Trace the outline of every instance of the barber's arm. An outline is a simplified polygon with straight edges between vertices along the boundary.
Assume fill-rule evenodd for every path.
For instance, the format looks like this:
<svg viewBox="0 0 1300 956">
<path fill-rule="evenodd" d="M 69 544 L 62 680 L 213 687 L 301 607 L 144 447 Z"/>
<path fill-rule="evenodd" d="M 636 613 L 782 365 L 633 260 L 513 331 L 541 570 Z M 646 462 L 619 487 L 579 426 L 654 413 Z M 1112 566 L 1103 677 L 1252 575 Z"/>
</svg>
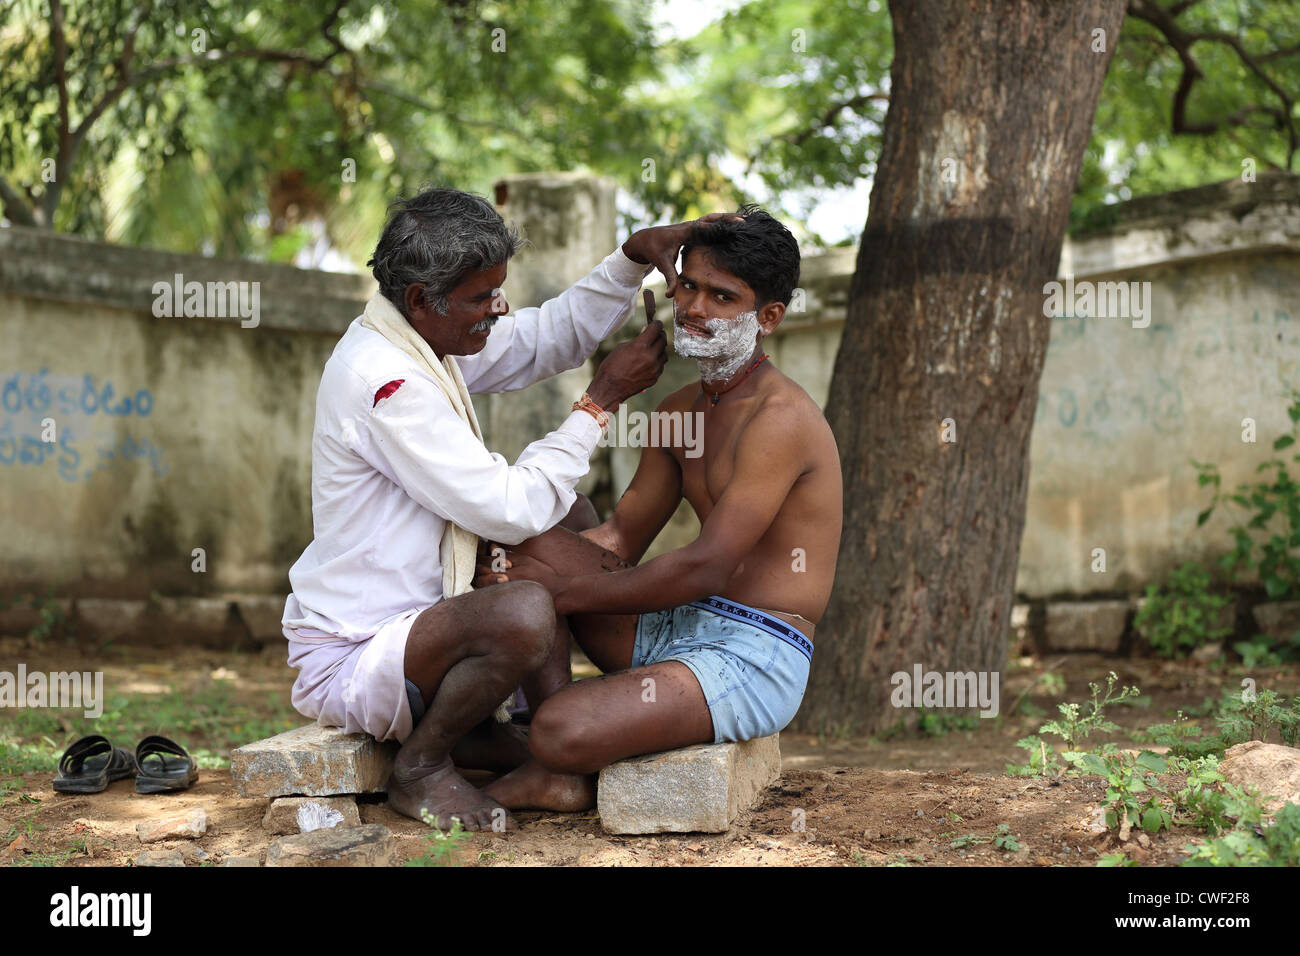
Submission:
<svg viewBox="0 0 1300 956">
<path fill-rule="evenodd" d="M 602 432 L 594 416 L 584 411 L 573 411 L 557 429 L 526 447 L 512 466 L 501 455 L 490 452 L 452 408 L 436 385 L 424 376 L 412 376 L 397 391 L 372 408 L 360 454 L 424 508 L 484 538 L 512 545 L 550 529 L 562 520 L 575 500 L 574 486 L 589 469 L 589 460 Z M 602 363 L 588 391 L 594 400 L 612 407 L 656 383 L 666 363 L 666 338 L 662 325 L 655 321 L 634 340 L 621 344 Z"/>
<path fill-rule="evenodd" d="M 738 218 L 734 214 L 714 213 L 699 220 L 639 230 L 584 277 L 564 292 L 537 307 L 522 308 L 498 321 L 482 351 L 456 360 L 470 392 L 476 394 L 517 390 L 581 364 L 593 353 L 600 342 L 617 331 L 634 311 L 634 298 L 647 274 L 656 267 L 664 274 L 670 296 L 675 289 L 677 278 L 675 263 L 681 247 L 697 224 L 721 218 Z"/>
<path fill-rule="evenodd" d="M 797 436 L 799 422 L 785 410 L 766 411 L 744 434 L 737 449 L 733 476 L 704 522 L 697 540 L 631 569 L 570 576 L 531 557 L 511 551 L 506 572 L 482 578 L 483 585 L 496 580 L 532 580 L 544 585 L 552 593 L 557 613 L 642 613 L 679 606 L 723 591 L 736 570 L 771 526 L 806 464 L 806 453 L 796 438 L 787 453 L 773 456 L 767 436 L 774 433 Z"/>
</svg>

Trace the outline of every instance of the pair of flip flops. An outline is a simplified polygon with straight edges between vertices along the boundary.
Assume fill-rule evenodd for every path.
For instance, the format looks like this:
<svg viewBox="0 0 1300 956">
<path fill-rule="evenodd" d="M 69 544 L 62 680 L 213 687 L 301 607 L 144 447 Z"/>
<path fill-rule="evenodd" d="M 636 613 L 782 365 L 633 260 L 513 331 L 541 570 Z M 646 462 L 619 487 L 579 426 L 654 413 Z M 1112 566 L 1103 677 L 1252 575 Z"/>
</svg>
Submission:
<svg viewBox="0 0 1300 956">
<path fill-rule="evenodd" d="M 186 789 L 198 779 L 196 762 L 181 745 L 163 736 L 151 735 L 140 741 L 134 753 L 122 747 L 116 747 L 103 735 L 90 735 L 75 741 L 60 758 L 59 770 L 53 782 L 55 791 L 78 793 L 96 793 L 105 790 L 110 782 L 134 775 L 136 779 L 136 792 L 151 793 Z"/>
</svg>

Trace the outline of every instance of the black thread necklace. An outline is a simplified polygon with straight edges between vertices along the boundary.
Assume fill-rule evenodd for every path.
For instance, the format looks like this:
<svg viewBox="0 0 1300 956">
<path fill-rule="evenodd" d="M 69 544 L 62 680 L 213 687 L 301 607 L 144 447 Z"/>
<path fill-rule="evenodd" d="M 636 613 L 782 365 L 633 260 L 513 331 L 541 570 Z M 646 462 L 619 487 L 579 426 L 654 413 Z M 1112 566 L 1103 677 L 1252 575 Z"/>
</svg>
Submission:
<svg viewBox="0 0 1300 956">
<path fill-rule="evenodd" d="M 722 394 L 726 393 L 733 389 L 751 373 L 756 368 L 765 360 L 769 358 L 769 354 L 765 353 L 756 360 L 749 368 L 723 391 L 715 393 L 704 393 L 709 395 L 710 403 L 710 407 L 716 406 Z M 703 393 L 703 386 L 700 387 Z"/>
</svg>

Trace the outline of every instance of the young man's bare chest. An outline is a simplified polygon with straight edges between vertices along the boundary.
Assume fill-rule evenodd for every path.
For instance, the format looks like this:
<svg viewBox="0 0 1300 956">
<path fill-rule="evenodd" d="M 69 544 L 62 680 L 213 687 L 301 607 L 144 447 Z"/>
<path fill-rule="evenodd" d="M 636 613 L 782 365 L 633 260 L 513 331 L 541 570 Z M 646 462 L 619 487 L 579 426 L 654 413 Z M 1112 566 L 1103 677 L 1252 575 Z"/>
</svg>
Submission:
<svg viewBox="0 0 1300 956">
<path fill-rule="evenodd" d="M 701 394 L 686 413 L 694 417 L 698 436 L 698 453 L 692 457 L 686 454 L 687 448 L 674 446 L 671 451 L 681 470 L 683 496 L 692 506 L 701 522 L 705 520 L 733 476 L 737 443 L 753 417 L 758 402 L 752 398 L 742 399 L 728 405 L 711 406 L 707 398 Z"/>
</svg>

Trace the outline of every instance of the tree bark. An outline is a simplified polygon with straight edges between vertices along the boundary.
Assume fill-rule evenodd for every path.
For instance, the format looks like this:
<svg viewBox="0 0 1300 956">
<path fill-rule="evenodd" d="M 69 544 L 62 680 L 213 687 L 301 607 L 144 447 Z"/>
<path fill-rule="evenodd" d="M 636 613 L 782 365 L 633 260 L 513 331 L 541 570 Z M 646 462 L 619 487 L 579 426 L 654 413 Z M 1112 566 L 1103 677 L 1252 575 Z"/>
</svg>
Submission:
<svg viewBox="0 0 1300 956">
<path fill-rule="evenodd" d="M 895 51 L 882 147 L 827 407 L 844 468 L 844 530 L 831 604 L 819 626 L 809 685 L 794 729 L 830 733 L 869 732 L 895 723 L 905 713 L 891 706 L 891 674 L 900 671 L 1002 671 L 1025 514 L 1029 441 L 1050 327 L 1044 312 L 1044 284 L 1055 277 L 1069 210 L 1102 84 L 1123 19 L 1125 0 L 895 0 L 891 5 Z"/>
</svg>

